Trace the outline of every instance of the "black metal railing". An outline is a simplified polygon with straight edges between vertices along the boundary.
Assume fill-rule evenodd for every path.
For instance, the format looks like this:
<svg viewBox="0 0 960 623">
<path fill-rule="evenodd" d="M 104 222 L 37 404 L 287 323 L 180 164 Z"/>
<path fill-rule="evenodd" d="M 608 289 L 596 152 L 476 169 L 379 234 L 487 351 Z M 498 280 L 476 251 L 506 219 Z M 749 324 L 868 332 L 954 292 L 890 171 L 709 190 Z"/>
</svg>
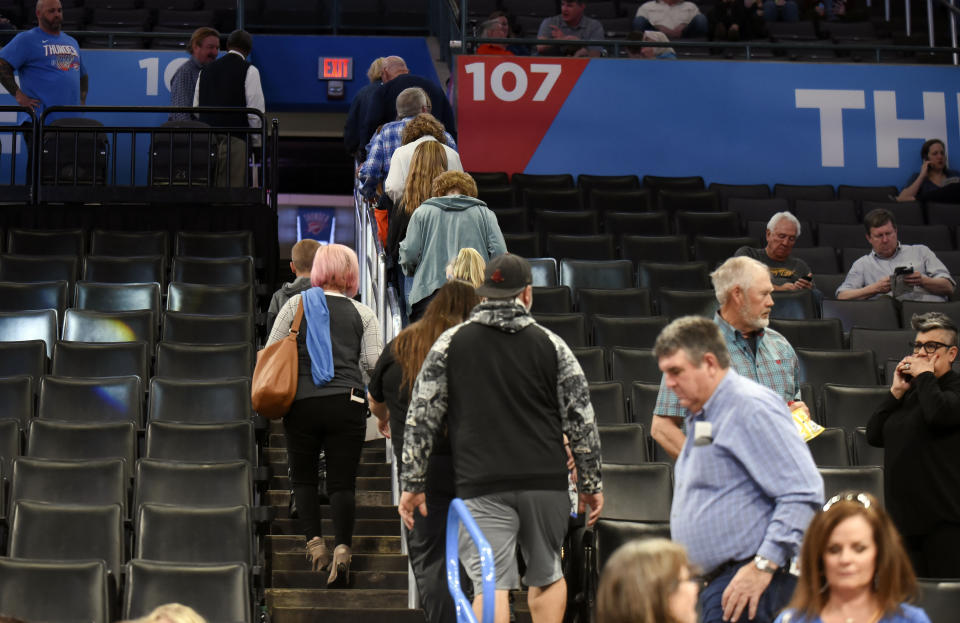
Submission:
<svg viewBox="0 0 960 623">
<path fill-rule="evenodd" d="M 0 126 L 0 201 L 26 203 L 131 203 L 178 202 L 232 204 L 271 204 L 275 213 L 278 175 L 279 123 L 275 118 L 268 129 L 264 114 L 256 109 L 223 107 L 182 107 L 60 106 L 47 108 L 39 117 L 25 107 L 0 107 L 0 112 L 14 112 L 27 114 L 24 124 Z M 256 117 L 260 126 L 217 127 L 195 122 L 173 122 L 159 126 L 141 122 L 144 115 L 161 113 L 230 114 Z M 133 122 L 112 123 L 107 118 L 133 116 Z M 26 155 L 18 155 L 19 140 L 28 146 Z"/>
</svg>

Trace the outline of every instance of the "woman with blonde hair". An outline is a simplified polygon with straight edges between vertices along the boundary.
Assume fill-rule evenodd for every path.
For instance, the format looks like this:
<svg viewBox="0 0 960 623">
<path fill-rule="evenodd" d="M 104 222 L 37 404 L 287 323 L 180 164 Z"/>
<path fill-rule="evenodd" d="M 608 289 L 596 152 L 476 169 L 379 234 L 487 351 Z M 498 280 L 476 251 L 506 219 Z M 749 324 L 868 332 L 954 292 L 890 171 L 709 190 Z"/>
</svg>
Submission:
<svg viewBox="0 0 960 623">
<path fill-rule="evenodd" d="M 440 122 L 429 113 L 421 113 L 413 118 L 404 128 L 401 137 L 401 146 L 396 149 L 391 156 L 389 170 L 384 183 L 384 192 L 396 203 L 403 199 L 405 186 L 409 181 L 409 175 L 413 168 L 412 158 L 419 146 L 425 143 L 436 142 L 446 154 L 446 164 L 444 170 L 463 171 L 459 155 L 455 149 L 455 144 Z M 417 203 L 411 210 L 416 208 Z"/>
<path fill-rule="evenodd" d="M 470 284 L 475 288 L 481 286 L 484 280 L 484 272 L 486 263 L 481 255 L 473 248 L 468 247 L 460 249 L 457 255 L 447 266 L 446 272 L 448 280 L 459 280 Z"/>
<path fill-rule="evenodd" d="M 697 612 L 698 584 L 692 576 L 686 552 L 683 546 L 666 539 L 651 539 L 630 542 L 617 549 L 604 567 L 597 592 L 597 623 L 696 623 L 698 617 Z"/>
<path fill-rule="evenodd" d="M 140 623 L 206 623 L 204 617 L 188 606 L 177 603 L 169 603 L 157 607 L 149 614 L 142 618 L 137 620 Z"/>
<path fill-rule="evenodd" d="M 890 517 L 870 494 L 849 492 L 834 496 L 812 520 L 805 535 L 801 553 L 801 573 L 793 596 L 786 610 L 777 618 L 776 623 L 930 623 L 924 610 L 907 603 L 917 595 L 916 578 L 898 533 Z"/>
</svg>

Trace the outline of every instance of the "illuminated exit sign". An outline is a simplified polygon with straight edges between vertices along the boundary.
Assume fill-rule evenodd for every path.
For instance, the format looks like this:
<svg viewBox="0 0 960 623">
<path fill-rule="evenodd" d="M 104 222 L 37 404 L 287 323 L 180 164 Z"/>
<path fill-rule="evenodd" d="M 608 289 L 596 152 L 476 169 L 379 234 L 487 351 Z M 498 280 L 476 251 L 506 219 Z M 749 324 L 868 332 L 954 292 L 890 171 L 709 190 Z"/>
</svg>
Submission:
<svg viewBox="0 0 960 623">
<path fill-rule="evenodd" d="M 323 80 L 352 80 L 353 76 L 353 59 L 350 57 L 319 57 L 319 72 L 318 79 Z"/>
</svg>

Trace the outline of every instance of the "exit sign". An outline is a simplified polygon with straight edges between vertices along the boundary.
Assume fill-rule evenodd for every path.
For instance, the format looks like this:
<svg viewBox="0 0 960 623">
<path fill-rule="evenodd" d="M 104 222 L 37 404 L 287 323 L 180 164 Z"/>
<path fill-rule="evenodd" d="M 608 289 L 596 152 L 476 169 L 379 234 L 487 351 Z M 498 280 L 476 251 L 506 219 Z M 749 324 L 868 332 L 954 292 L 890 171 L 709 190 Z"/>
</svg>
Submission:
<svg viewBox="0 0 960 623">
<path fill-rule="evenodd" d="M 319 57 L 319 70 L 318 79 L 323 80 L 352 80 L 353 76 L 353 59 L 350 57 Z"/>
</svg>

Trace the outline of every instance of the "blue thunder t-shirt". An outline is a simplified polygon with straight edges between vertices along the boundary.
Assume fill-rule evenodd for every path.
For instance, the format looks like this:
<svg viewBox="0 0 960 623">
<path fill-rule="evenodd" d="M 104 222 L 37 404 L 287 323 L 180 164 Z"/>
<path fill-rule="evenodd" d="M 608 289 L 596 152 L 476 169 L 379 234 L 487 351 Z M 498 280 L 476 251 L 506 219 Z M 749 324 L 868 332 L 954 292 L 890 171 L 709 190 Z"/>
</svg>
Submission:
<svg viewBox="0 0 960 623">
<path fill-rule="evenodd" d="M 52 35 L 37 27 L 30 30 L 19 34 L 0 50 L 0 58 L 4 59 L 19 73 L 21 90 L 28 96 L 40 100 L 39 114 L 47 107 L 59 105 L 80 105 L 80 78 L 87 73 L 82 61 L 78 42 L 72 37 L 62 32 L 58 35 Z"/>
</svg>

